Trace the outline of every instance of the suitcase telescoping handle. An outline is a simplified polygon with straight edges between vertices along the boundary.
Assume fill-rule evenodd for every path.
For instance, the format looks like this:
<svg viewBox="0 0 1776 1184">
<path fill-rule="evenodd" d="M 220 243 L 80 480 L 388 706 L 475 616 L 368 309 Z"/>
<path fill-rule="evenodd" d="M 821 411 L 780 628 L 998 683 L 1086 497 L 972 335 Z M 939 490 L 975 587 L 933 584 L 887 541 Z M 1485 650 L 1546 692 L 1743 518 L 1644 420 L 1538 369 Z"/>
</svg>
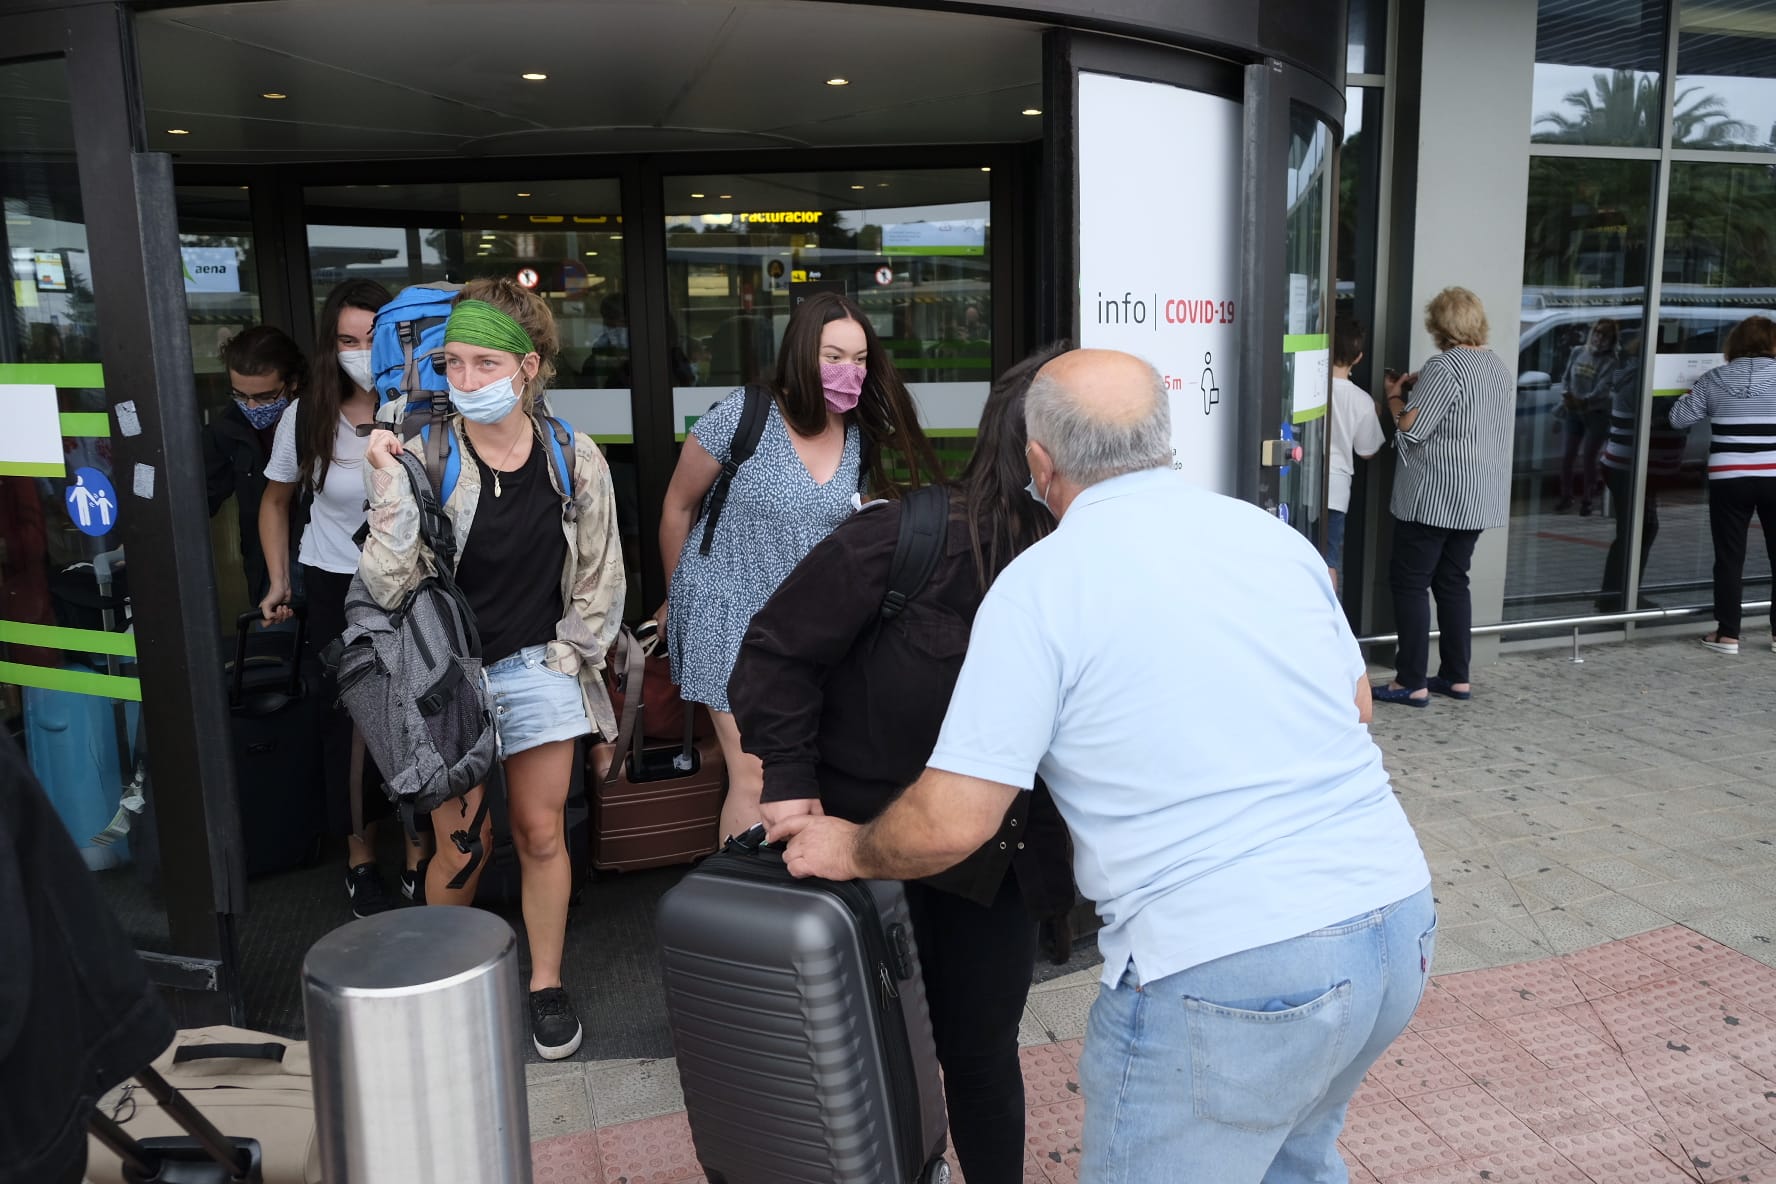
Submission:
<svg viewBox="0 0 1776 1184">
<path fill-rule="evenodd" d="M 246 662 L 247 637 L 253 625 L 263 621 L 263 615 L 257 608 L 242 613 L 237 617 L 235 658 L 232 669 L 229 693 L 231 707 L 238 707 L 244 699 L 243 681 Z M 306 634 L 306 603 L 298 598 L 289 604 L 297 622 L 291 665 L 291 679 L 288 692 L 292 699 L 301 694 L 301 674 L 303 645 Z"/>
<path fill-rule="evenodd" d="M 96 1111 L 90 1116 L 89 1127 L 95 1137 L 121 1158 L 125 1184 L 226 1184 L 263 1184 L 263 1151 L 257 1139 L 224 1136 L 193 1104 L 151 1067 L 137 1073 L 137 1080 L 169 1116 L 188 1132 L 189 1138 L 155 1138 L 137 1141 L 112 1119 Z"/>
</svg>

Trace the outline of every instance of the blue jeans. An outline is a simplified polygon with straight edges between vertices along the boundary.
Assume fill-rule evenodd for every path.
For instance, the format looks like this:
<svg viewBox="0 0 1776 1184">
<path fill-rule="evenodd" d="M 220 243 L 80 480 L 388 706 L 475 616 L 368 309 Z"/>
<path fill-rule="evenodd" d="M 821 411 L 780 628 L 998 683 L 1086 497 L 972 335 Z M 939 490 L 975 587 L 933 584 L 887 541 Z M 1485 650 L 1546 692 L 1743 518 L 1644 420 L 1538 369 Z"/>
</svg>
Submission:
<svg viewBox="0 0 1776 1184">
<path fill-rule="evenodd" d="M 1335 583 L 1341 598 L 1343 591 L 1343 554 L 1347 513 L 1345 511 L 1330 510 L 1326 512 L 1327 521 L 1325 551 L 1325 559 L 1328 567 L 1335 573 Z"/>
<path fill-rule="evenodd" d="M 1080 1184 L 1345 1184 L 1349 1177 L 1335 1145 L 1349 1101 L 1370 1065 L 1404 1030 L 1428 981 L 1437 921 L 1429 887 L 1405 900 L 1297 938 L 1227 956 L 1156 981 L 1137 984 L 1131 970 L 1114 989 L 1102 988 L 1090 1016 L 1080 1071 L 1086 1110 Z"/>
</svg>

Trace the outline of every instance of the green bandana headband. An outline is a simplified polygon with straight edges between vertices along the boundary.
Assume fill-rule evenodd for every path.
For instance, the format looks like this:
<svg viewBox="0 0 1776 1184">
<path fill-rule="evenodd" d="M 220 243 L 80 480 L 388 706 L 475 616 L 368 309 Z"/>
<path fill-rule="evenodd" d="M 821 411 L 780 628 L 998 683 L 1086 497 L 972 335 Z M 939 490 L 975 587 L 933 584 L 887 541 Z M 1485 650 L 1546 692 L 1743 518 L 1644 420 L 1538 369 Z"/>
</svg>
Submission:
<svg viewBox="0 0 1776 1184">
<path fill-rule="evenodd" d="M 447 321 L 444 339 L 446 343 L 460 343 L 505 351 L 522 357 L 537 351 L 532 339 L 520 323 L 491 303 L 471 299 L 457 302 Z"/>
</svg>

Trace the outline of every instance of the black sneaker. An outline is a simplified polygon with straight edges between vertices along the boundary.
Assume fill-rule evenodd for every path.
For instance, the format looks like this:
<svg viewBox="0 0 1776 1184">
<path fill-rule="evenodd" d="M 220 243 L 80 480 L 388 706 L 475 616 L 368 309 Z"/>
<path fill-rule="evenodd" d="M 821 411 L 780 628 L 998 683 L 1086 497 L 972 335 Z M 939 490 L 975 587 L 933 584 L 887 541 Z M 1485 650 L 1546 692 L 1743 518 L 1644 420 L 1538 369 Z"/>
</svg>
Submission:
<svg viewBox="0 0 1776 1184">
<path fill-rule="evenodd" d="M 548 1060 L 559 1060 L 572 1055 L 580 1046 L 583 1034 L 581 1026 L 567 993 L 563 988 L 557 987 L 530 992 L 529 1001 L 534 1044 L 539 1055 Z"/>
<path fill-rule="evenodd" d="M 401 889 L 402 896 L 410 902 L 416 902 L 423 903 L 423 874 L 421 869 L 405 869 L 400 873 Z"/>
<path fill-rule="evenodd" d="M 349 869 L 346 878 L 346 887 L 354 917 L 361 918 L 371 916 L 396 907 L 396 903 L 390 894 L 377 866 L 373 863 L 365 863 Z"/>
</svg>

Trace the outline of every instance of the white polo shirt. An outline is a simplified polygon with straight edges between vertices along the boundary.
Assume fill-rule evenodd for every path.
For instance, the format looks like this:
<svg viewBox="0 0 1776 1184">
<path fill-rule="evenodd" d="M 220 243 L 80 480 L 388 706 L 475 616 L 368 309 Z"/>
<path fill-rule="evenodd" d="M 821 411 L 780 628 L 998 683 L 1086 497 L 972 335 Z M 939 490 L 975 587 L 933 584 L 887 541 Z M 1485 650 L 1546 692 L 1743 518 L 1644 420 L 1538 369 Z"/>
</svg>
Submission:
<svg viewBox="0 0 1776 1184">
<path fill-rule="evenodd" d="M 1102 915 L 1103 982 L 1114 986 L 1131 959 L 1143 983 L 1228 955 L 1299 936 L 1415 894 L 1431 882 L 1426 862 L 1353 700 L 1366 668 L 1318 553 L 1302 536 L 1253 505 L 1193 488 L 1171 470 L 1153 469 L 1103 482 L 1082 492 L 1052 535 L 1028 550 L 1000 575 L 981 606 L 931 767 L 1027 789 L 1042 775 L 1073 835 L 1077 884 Z"/>
</svg>

